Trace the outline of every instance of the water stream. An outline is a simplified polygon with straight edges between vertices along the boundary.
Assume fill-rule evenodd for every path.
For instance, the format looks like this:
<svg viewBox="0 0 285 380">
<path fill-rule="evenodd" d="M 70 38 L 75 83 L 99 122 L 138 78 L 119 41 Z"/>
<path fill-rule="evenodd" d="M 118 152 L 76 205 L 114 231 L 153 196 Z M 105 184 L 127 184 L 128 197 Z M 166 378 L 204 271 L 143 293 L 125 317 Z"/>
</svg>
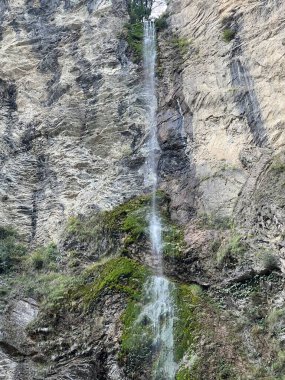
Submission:
<svg viewBox="0 0 285 380">
<path fill-rule="evenodd" d="M 155 80 L 156 50 L 156 41 L 155 22 L 147 19 L 144 23 L 144 59 L 145 89 L 148 123 L 150 133 L 149 146 L 149 152 L 147 162 L 147 180 L 152 192 L 152 198 L 149 219 L 149 233 L 151 245 L 154 274 L 146 286 L 146 297 L 147 301 L 143 309 L 140 317 L 150 321 L 154 339 L 153 345 L 154 349 L 154 359 L 153 380 L 174 380 L 175 376 L 176 366 L 174 359 L 174 338 L 173 334 L 174 324 L 174 309 L 172 297 L 173 290 L 173 286 L 163 275 L 163 271 L 162 256 L 163 252 L 162 229 L 162 224 L 158 209 L 156 196 L 157 188 L 157 168 L 160 151 L 157 139 L 157 104 Z"/>
</svg>

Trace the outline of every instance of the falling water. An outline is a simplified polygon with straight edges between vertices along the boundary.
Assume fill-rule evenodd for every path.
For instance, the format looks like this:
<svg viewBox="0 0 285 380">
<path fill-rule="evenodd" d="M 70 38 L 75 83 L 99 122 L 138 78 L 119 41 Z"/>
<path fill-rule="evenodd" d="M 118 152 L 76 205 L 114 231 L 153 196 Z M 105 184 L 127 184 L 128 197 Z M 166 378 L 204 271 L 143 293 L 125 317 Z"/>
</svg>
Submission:
<svg viewBox="0 0 285 380">
<path fill-rule="evenodd" d="M 153 380 L 174 380 L 176 367 L 174 360 L 174 354 L 173 350 L 174 346 L 173 330 L 174 324 L 174 311 L 172 298 L 173 286 L 163 275 L 162 256 L 162 226 L 156 200 L 157 182 L 157 168 L 160 151 L 156 133 L 157 121 L 156 117 L 157 111 L 157 101 L 155 87 L 156 42 L 155 23 L 149 19 L 144 22 L 144 61 L 145 83 L 145 91 L 147 108 L 148 122 L 150 134 L 149 145 L 149 153 L 147 163 L 147 180 L 152 192 L 152 197 L 151 208 L 149 218 L 149 229 L 152 252 L 152 260 L 155 273 L 152 277 L 147 285 L 146 293 L 147 302 L 142 312 L 140 317 L 149 320 L 151 324 L 154 337 L 153 348 L 154 346 L 154 361 Z"/>
</svg>

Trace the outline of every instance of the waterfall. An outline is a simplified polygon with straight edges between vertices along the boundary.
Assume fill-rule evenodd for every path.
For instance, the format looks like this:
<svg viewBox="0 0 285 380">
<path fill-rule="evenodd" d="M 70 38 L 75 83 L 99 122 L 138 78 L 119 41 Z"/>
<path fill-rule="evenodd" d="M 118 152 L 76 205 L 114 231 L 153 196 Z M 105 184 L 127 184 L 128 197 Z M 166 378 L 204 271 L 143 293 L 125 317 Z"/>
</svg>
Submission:
<svg viewBox="0 0 285 380">
<path fill-rule="evenodd" d="M 175 380 L 176 365 L 174 361 L 174 339 L 173 335 L 174 323 L 174 309 L 172 295 L 174 287 L 163 275 L 163 271 L 162 256 L 163 252 L 162 229 L 162 224 L 157 205 L 156 197 L 157 185 L 157 168 L 160 151 L 157 139 L 157 121 L 156 117 L 157 111 L 157 104 L 155 80 L 156 50 L 156 40 L 155 25 L 154 21 L 148 20 L 144 20 L 144 62 L 145 84 L 145 92 L 147 109 L 148 125 L 150 134 L 149 143 L 149 152 L 147 162 L 147 181 L 152 191 L 151 206 L 149 218 L 149 233 L 151 245 L 154 274 L 146 286 L 146 303 L 139 318 L 148 320 L 151 325 L 154 337 L 153 346 L 154 363 L 153 376 L 153 380 Z"/>
</svg>

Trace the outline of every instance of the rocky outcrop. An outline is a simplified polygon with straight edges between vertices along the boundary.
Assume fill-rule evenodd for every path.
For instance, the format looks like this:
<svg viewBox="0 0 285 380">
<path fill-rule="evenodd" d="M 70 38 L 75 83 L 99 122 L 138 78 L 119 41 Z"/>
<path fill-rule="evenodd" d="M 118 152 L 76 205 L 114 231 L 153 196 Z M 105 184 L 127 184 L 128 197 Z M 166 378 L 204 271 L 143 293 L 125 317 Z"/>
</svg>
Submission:
<svg viewBox="0 0 285 380">
<path fill-rule="evenodd" d="M 160 61 L 165 74 L 162 79 L 160 108 L 165 116 L 173 107 L 176 124 L 173 129 L 178 132 L 180 121 L 177 115 L 181 104 L 184 118 L 188 157 L 191 163 L 193 175 L 188 186 L 195 186 L 196 196 L 195 206 L 198 213 L 218 213 L 223 216 L 229 216 L 238 211 L 236 204 L 251 192 L 248 187 L 257 187 L 257 182 L 253 178 L 258 178 L 258 173 L 265 171 L 265 165 L 268 160 L 282 150 L 284 146 L 283 120 L 284 110 L 282 99 L 284 95 L 281 68 L 284 63 L 282 52 L 282 39 L 284 32 L 280 15 L 283 4 L 269 1 L 263 2 L 245 2 L 241 4 L 231 1 L 220 1 L 210 4 L 203 2 L 176 1 L 169 6 L 172 35 L 166 40 L 161 37 L 160 48 Z M 177 151 L 175 140 L 169 139 L 174 151 Z M 232 32 L 231 40 L 226 40 L 226 32 Z"/>
<path fill-rule="evenodd" d="M 36 352 L 34 351 L 33 342 L 28 337 L 26 330 L 28 324 L 34 320 L 38 313 L 38 306 L 35 300 L 31 299 L 25 299 L 21 300 L 12 300 L 1 317 L 0 322 L 0 379 L 25 379 L 27 380 L 34 379 L 35 371 L 35 365 L 31 357 L 35 356 Z"/>
<path fill-rule="evenodd" d="M 136 312 L 140 304 L 141 278 L 125 267 L 118 275 L 116 258 L 141 264 L 140 273 L 153 265 L 149 252 L 146 221 L 149 198 L 141 195 L 149 191 L 144 181 L 148 134 L 146 126 L 141 66 L 137 55 L 135 64 L 124 26 L 128 19 L 126 4 L 124 0 L 16 0 L 4 1 L 0 5 L 0 167 L 0 225 L 16 227 L 27 248 L 18 251 L 18 241 L 11 231 L 5 237 L 0 230 L 0 255 L 4 248 L 13 255 L 9 265 L 0 257 L 1 284 L 0 349 L 0 378 L 13 380 L 72 379 L 144 379 L 150 373 L 144 362 L 144 346 L 134 355 L 127 356 L 133 347 L 124 325 L 124 316 L 131 304 Z M 215 2 L 176 0 L 169 2 L 163 28 L 158 32 L 158 137 L 161 153 L 158 165 L 160 199 L 158 203 L 164 223 L 164 272 L 178 285 L 177 311 L 183 315 L 180 336 L 187 337 L 187 343 L 177 355 L 180 368 L 177 380 L 192 378 L 197 380 L 214 378 L 247 379 L 280 379 L 284 372 L 284 289 L 285 254 L 284 227 L 285 142 L 284 125 L 284 48 L 283 1 L 249 1 L 219 0 Z M 52 241 L 58 244 L 57 254 L 32 249 Z M 111 274 L 104 272 L 108 281 L 101 283 L 101 268 L 113 262 Z M 147 346 L 148 352 L 155 354 L 155 347 Z"/>
<path fill-rule="evenodd" d="M 143 147 L 145 135 L 140 76 L 136 66 L 126 56 L 127 43 L 119 38 L 127 17 L 124 1 L 98 1 L 5 1 L 1 6 L 1 57 L 0 85 L 1 99 L 1 210 L 1 224 L 13 224 L 27 239 L 39 242 L 57 240 L 64 223 L 69 215 L 81 213 L 85 214 L 94 209 L 108 209 L 143 190 Z"/>
</svg>

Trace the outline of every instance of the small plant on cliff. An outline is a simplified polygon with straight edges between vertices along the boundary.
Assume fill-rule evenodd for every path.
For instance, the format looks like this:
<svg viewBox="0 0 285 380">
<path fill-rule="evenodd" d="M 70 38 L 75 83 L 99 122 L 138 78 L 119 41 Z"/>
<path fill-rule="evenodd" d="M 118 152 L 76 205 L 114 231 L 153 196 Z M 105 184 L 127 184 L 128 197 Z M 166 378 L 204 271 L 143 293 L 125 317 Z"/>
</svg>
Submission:
<svg viewBox="0 0 285 380">
<path fill-rule="evenodd" d="M 141 60 L 143 52 L 143 25 L 140 21 L 135 23 L 129 23 L 125 24 L 125 36 L 128 43 L 128 44 L 133 52 L 134 56 L 134 60 L 138 63 Z"/>
<path fill-rule="evenodd" d="M 52 269 L 56 269 L 56 262 L 59 252 L 58 254 L 57 246 L 52 243 L 45 247 L 40 247 L 38 248 L 30 254 L 27 258 L 27 263 L 37 270 L 48 269 L 48 270 Z"/>
<path fill-rule="evenodd" d="M 235 30 L 229 28 L 225 28 L 223 31 L 223 39 L 224 41 L 229 43 L 230 42 L 235 38 L 236 32 Z"/>
<path fill-rule="evenodd" d="M 197 223 L 200 228 L 211 229 L 216 229 L 225 230 L 233 228 L 233 222 L 231 218 L 217 215 L 209 214 L 201 214 L 198 219 Z"/>
<path fill-rule="evenodd" d="M 20 243 L 19 237 L 16 231 L 9 227 L 0 227 L 0 273 L 6 273 L 13 269 L 17 269 L 18 268 L 27 252 L 26 247 Z"/>
<path fill-rule="evenodd" d="M 271 272 L 272 270 L 276 270 L 279 269 L 279 263 L 278 259 L 275 255 L 270 252 L 264 252 L 262 257 L 264 268 L 266 271 Z"/>
<path fill-rule="evenodd" d="M 285 161 L 283 156 L 280 155 L 274 158 L 270 168 L 270 170 L 275 172 L 276 174 L 280 174 L 285 172 Z"/>
<path fill-rule="evenodd" d="M 156 30 L 159 32 L 164 30 L 168 27 L 168 23 L 167 20 L 169 16 L 167 13 L 165 13 L 157 19 L 155 20 Z"/>
<path fill-rule="evenodd" d="M 242 240 L 242 236 L 238 234 L 233 234 L 230 239 L 225 245 L 221 245 L 217 253 L 217 261 L 220 266 L 223 263 L 234 261 L 238 260 L 246 251 L 247 247 L 246 243 Z"/>
<path fill-rule="evenodd" d="M 184 56 L 189 50 L 190 45 L 191 47 L 191 40 L 190 42 L 187 38 L 181 37 L 175 36 L 177 37 L 173 37 L 170 42 L 174 49 L 178 50 L 178 51 L 181 56 Z"/>
</svg>

